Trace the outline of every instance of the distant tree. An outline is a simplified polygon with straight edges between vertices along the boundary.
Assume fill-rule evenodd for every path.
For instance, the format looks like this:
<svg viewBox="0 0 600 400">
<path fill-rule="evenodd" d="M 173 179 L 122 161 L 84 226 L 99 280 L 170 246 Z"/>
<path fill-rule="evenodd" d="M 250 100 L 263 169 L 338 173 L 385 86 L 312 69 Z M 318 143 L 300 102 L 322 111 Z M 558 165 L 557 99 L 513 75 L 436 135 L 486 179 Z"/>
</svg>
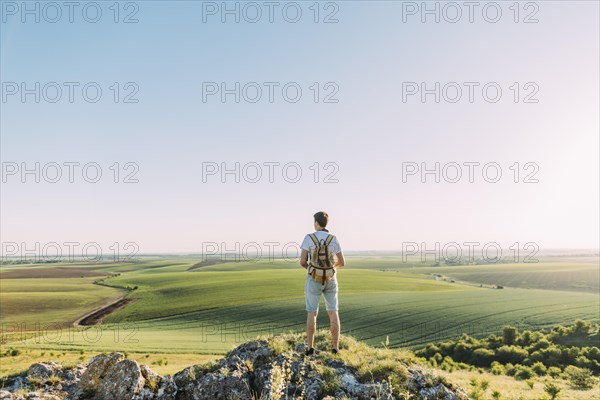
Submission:
<svg viewBox="0 0 600 400">
<path fill-rule="evenodd" d="M 518 333 L 518 332 L 517 328 L 510 326 L 505 326 L 502 331 L 503 337 L 503 342 L 508 345 L 513 345 L 516 341 Z"/>
</svg>

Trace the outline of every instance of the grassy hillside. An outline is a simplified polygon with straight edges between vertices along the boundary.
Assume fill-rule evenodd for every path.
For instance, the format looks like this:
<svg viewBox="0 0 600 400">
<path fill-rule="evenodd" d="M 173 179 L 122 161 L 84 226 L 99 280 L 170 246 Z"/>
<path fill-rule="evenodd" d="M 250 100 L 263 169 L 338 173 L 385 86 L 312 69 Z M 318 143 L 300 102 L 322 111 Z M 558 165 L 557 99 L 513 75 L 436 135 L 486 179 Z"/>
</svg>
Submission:
<svg viewBox="0 0 600 400">
<path fill-rule="evenodd" d="M 588 262 L 543 262 L 538 263 L 501 264 L 433 267 L 419 269 L 424 273 L 441 273 L 456 280 L 487 285 L 499 285 L 510 287 L 576 291 L 595 293 L 600 292 L 600 269 L 598 263 Z"/>
<path fill-rule="evenodd" d="M 31 333 L 35 336 L 20 345 L 38 349 L 72 349 L 214 354 L 225 352 L 236 344 L 259 335 L 304 329 L 304 271 L 295 264 L 286 261 L 223 263 L 193 268 L 199 260 L 180 257 L 171 259 L 159 258 L 130 263 L 23 265 L 3 267 L 0 274 L 3 300 L 2 323 L 39 322 L 43 328 L 54 329 L 54 322 L 66 326 L 94 308 L 125 295 L 135 300 L 122 309 L 108 316 L 102 326 L 68 330 L 70 334 L 50 335 L 44 330 Z M 419 347 L 429 342 L 457 338 L 463 332 L 476 336 L 498 333 L 503 325 L 514 325 L 523 329 L 536 329 L 579 319 L 598 320 L 597 312 L 600 300 L 585 287 L 566 291 L 519 288 L 516 283 L 501 290 L 482 287 L 477 283 L 437 279 L 433 274 L 499 284 L 522 272 L 541 287 L 551 288 L 557 274 L 566 274 L 571 267 L 573 273 L 592 276 L 591 263 L 544 263 L 529 266 L 505 264 L 492 266 L 436 267 L 404 263 L 397 257 L 362 256 L 349 259 L 348 266 L 339 272 L 342 330 L 375 346 L 387 341 L 391 347 Z M 60 267 L 61 278 L 51 278 L 41 273 L 45 269 L 56 274 Z M 322 311 L 319 316 L 320 327 L 327 323 L 326 314 Z M 100 278 L 104 286 L 91 284 Z M 136 288 L 133 292 L 120 289 L 125 287 Z M 70 277 L 64 277 L 67 269 L 71 271 Z"/>
</svg>

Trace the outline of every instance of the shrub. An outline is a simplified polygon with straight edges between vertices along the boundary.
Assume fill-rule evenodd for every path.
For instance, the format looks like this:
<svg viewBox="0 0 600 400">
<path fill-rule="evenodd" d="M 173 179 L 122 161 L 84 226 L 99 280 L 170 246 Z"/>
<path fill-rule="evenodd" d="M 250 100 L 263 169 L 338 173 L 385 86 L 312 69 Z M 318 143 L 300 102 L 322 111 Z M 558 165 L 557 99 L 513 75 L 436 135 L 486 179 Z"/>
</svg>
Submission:
<svg viewBox="0 0 600 400">
<path fill-rule="evenodd" d="M 446 371 L 451 372 L 455 370 L 456 368 L 456 366 L 454 360 L 449 356 L 445 356 L 440 366 L 441 369 Z"/>
<path fill-rule="evenodd" d="M 506 363 L 521 364 L 525 358 L 529 356 L 527 350 L 511 345 L 504 345 L 497 349 L 496 354 L 496 360 L 502 363 Z"/>
<path fill-rule="evenodd" d="M 473 350 L 473 349 L 471 344 L 460 341 L 459 341 L 454 348 L 453 357 L 456 361 L 465 362 L 469 361 L 471 357 Z"/>
<path fill-rule="evenodd" d="M 52 374 L 48 377 L 47 381 L 49 384 L 53 386 L 58 384 L 62 382 L 62 381 L 61 377 L 54 374 Z"/>
<path fill-rule="evenodd" d="M 582 368 L 586 368 L 590 369 L 593 368 L 594 364 L 591 360 L 588 359 L 584 356 L 580 356 L 576 358 L 574 364 L 579 367 Z"/>
<path fill-rule="evenodd" d="M 341 381 L 335 369 L 328 367 L 322 367 L 321 371 L 321 375 L 323 379 L 324 386 L 324 390 L 325 394 L 334 395 L 337 390 L 341 387 Z"/>
<path fill-rule="evenodd" d="M 555 384 L 551 382 L 547 381 L 544 386 L 544 391 L 550 396 L 551 400 L 554 400 L 558 398 L 559 393 L 561 390 L 561 388 Z"/>
<path fill-rule="evenodd" d="M 489 366 L 493 359 L 495 354 L 493 350 L 491 350 L 484 348 L 479 348 L 474 350 L 470 361 L 472 364 L 479 366 Z"/>
<path fill-rule="evenodd" d="M 588 348 L 587 347 L 587 351 L 584 354 L 588 359 L 593 360 L 600 362 L 600 349 L 597 347 L 593 346 Z"/>
<path fill-rule="evenodd" d="M 489 381 L 484 379 L 484 380 L 481 381 L 480 384 L 481 389 L 485 392 L 489 387 Z"/>
<path fill-rule="evenodd" d="M 513 364 L 509 363 L 505 365 L 505 374 L 509 376 L 514 376 L 516 372 L 516 368 Z"/>
<path fill-rule="evenodd" d="M 531 337 L 532 332 L 528 330 L 526 330 L 520 334 L 516 342 L 517 345 L 524 347 L 529 346 L 532 342 L 532 335 Z"/>
<path fill-rule="evenodd" d="M 516 379 L 520 380 L 532 378 L 536 374 L 530 369 L 532 368 L 525 366 L 521 365 L 517 365 L 516 368 L 514 376 Z"/>
<path fill-rule="evenodd" d="M 21 351 L 18 349 L 13 348 L 9 348 L 6 352 L 6 355 L 9 356 L 13 357 L 17 356 L 21 354 Z"/>
<path fill-rule="evenodd" d="M 535 382 L 533 379 L 528 379 L 525 381 L 529 388 L 532 389 L 533 389 Z"/>
<path fill-rule="evenodd" d="M 539 362 L 535 362 L 531 367 L 532 370 L 534 371 L 536 375 L 541 376 L 545 375 L 547 370 L 546 366 L 541 362 L 537 361 Z"/>
<path fill-rule="evenodd" d="M 547 366 L 558 366 L 561 364 L 560 359 L 561 361 L 562 354 L 561 350 L 557 346 L 553 345 L 549 347 L 540 351 L 542 359 L 541 361 Z"/>
<path fill-rule="evenodd" d="M 544 349 L 549 347 L 553 344 L 550 341 L 545 338 L 543 338 L 531 345 L 530 347 L 530 351 L 532 352 Z"/>
<path fill-rule="evenodd" d="M 416 354 L 419 356 L 423 356 L 426 358 L 430 358 L 437 354 L 439 354 L 440 350 L 440 348 L 434 344 L 428 344 L 424 350 L 417 351 Z"/>
<path fill-rule="evenodd" d="M 581 368 L 571 365 L 566 367 L 564 372 L 567 379 L 572 387 L 578 389 L 590 389 L 593 385 L 593 380 L 591 371 L 589 369 Z"/>
<path fill-rule="evenodd" d="M 575 333 L 581 333 L 585 334 L 589 333 L 589 332 L 592 327 L 592 326 L 589 321 L 581 320 L 576 320 L 574 325 L 572 328 Z"/>
<path fill-rule="evenodd" d="M 506 370 L 504 366 L 498 362 L 497 361 L 493 361 L 491 364 L 491 373 L 495 375 L 504 375 L 506 372 Z"/>
<path fill-rule="evenodd" d="M 560 376 L 562 372 L 562 371 L 560 368 L 552 366 L 552 367 L 547 368 L 546 373 L 548 375 L 553 378 L 556 378 Z"/>
</svg>

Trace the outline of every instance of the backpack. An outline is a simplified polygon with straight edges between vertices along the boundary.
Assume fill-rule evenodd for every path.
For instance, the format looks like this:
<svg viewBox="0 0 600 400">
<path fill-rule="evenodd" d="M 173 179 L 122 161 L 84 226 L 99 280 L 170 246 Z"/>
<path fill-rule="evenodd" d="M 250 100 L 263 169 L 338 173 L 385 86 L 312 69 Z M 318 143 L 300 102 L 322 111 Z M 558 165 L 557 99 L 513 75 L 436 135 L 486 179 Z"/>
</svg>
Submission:
<svg viewBox="0 0 600 400">
<path fill-rule="evenodd" d="M 315 234 L 310 234 L 309 236 L 316 247 L 310 257 L 308 272 L 314 280 L 325 285 L 335 274 L 333 254 L 330 252 L 328 247 L 334 238 L 334 236 L 330 234 L 323 240 L 319 241 Z"/>
</svg>

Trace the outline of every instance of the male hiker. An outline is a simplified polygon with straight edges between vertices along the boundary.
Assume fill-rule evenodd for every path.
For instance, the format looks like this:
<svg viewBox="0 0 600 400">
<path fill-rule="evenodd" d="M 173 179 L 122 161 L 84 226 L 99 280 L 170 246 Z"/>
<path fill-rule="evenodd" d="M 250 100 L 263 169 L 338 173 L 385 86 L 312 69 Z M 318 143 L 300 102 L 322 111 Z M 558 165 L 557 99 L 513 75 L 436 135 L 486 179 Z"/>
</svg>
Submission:
<svg viewBox="0 0 600 400">
<path fill-rule="evenodd" d="M 340 322 L 338 312 L 338 283 L 336 277 L 336 269 L 345 266 L 345 261 L 339 243 L 336 237 L 330 234 L 326 227 L 330 218 L 326 212 L 321 211 L 314 214 L 314 233 L 306 235 L 301 246 L 301 252 L 300 265 L 307 270 L 308 274 L 306 280 L 305 291 L 307 318 L 307 346 L 306 355 L 314 355 L 314 337 L 316 330 L 316 322 L 321 294 L 325 296 L 326 306 L 330 322 L 330 330 L 332 341 L 332 353 L 339 353 Z M 334 254 L 336 259 L 335 264 L 333 260 Z"/>
</svg>

